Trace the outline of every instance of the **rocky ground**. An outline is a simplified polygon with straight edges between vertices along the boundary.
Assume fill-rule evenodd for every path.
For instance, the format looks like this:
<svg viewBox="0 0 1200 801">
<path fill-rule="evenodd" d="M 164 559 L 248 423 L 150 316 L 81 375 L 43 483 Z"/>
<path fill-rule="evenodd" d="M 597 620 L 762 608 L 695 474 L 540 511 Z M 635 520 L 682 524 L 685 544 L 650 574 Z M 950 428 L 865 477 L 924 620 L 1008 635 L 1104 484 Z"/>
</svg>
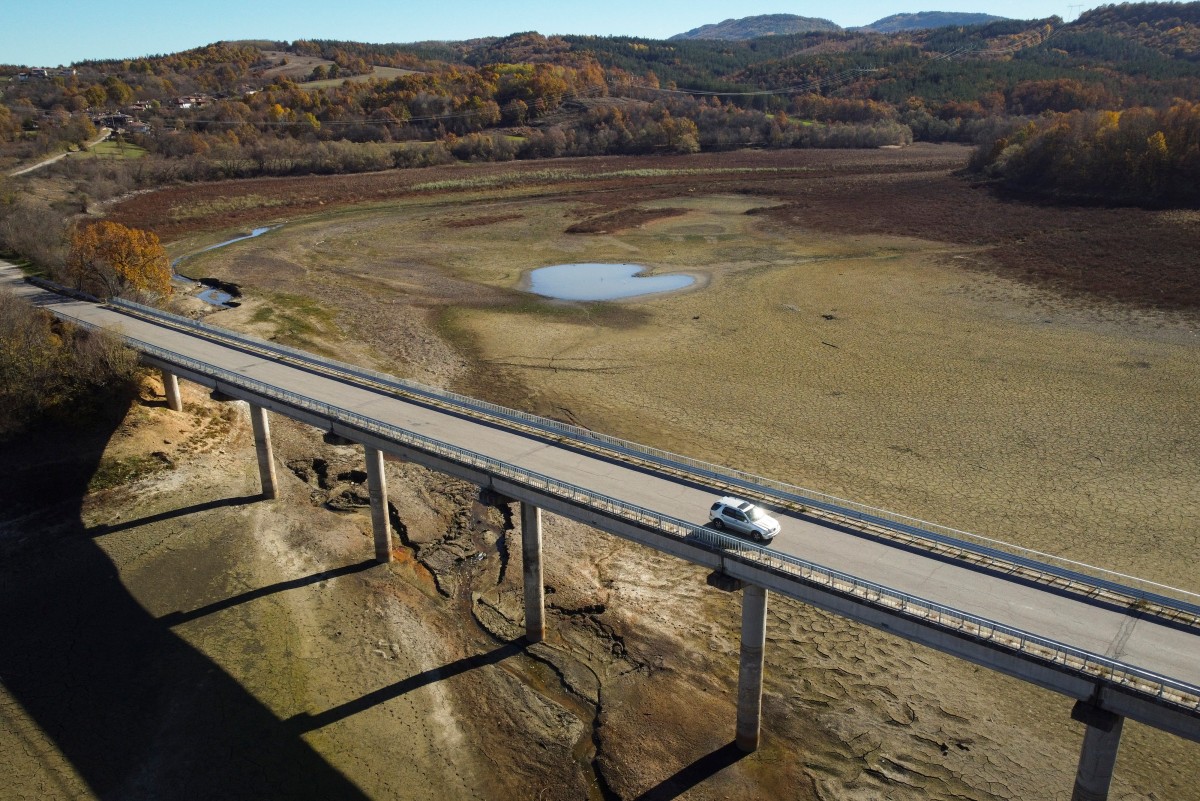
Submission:
<svg viewBox="0 0 1200 801">
<path fill-rule="evenodd" d="M 708 587 L 698 569 L 570 522 L 544 516 L 547 641 L 524 645 L 517 510 L 482 504 L 474 488 L 404 463 L 387 462 L 396 561 L 374 564 L 360 452 L 299 424 L 271 417 L 281 497 L 262 501 L 246 411 L 184 383 L 185 413 L 167 411 L 156 376 L 145 375 L 137 399 L 82 429 L 59 426 L 3 448 L 9 470 L 0 499 L 0 784 L 12 798 L 799 799 L 1066 799 L 1082 735 L 1066 700 L 776 597 L 769 607 L 763 748 L 746 757 L 732 748 L 740 599 Z M 347 214 L 289 221 L 292 238 L 253 240 L 261 250 L 208 265 L 247 290 L 240 307 L 212 316 L 215 323 L 303 344 L 431 384 L 459 388 L 683 449 L 705 448 L 705 421 L 776 410 L 758 422 L 777 446 L 728 450 L 726 457 L 772 474 L 782 467 L 887 501 L 913 502 L 971 525 L 994 516 L 1047 541 L 1085 549 L 1133 524 L 1151 526 L 1160 554 L 1114 541 L 1104 549 L 1172 579 L 1186 574 L 1192 439 L 1186 396 L 1195 376 L 1187 321 L 1035 294 L 994 277 L 1004 254 L 975 262 L 989 241 L 965 242 L 950 228 L 957 195 L 936 208 L 872 206 L 859 237 L 815 242 L 813 231 L 849 223 L 780 181 L 730 199 L 695 195 L 686 174 L 618 201 L 589 182 L 560 209 L 537 193 L 524 205 L 508 197 L 425 205 L 382 226 Z M 517 255 L 563 252 L 653 254 L 669 267 L 701 261 L 707 289 L 651 304 L 512 312 Z M 1113 797 L 1196 800 L 1197 746 L 1127 724 Z M 916 150 L 916 157 L 842 155 L 846 209 L 871 197 L 886 160 L 897 191 L 910 192 L 909 171 L 949 188 L 952 157 Z M 704 348 L 752 347 L 785 382 L 743 395 L 704 381 Z M 372 196 L 348 178 L 302 185 L 348 197 L 296 194 L 295 204 L 378 200 L 415 177 L 392 173 L 371 178 Z M 1170 453 L 1167 476 L 1135 448 L 1097 450 L 1102 466 L 1064 446 L 1092 449 L 1112 424 Z M 1104 502 L 1126 484 L 1170 501 L 1171 518 Z M 1104 415 L 1068 426 L 1040 385 L 1084 395 L 1071 407 Z M 912 370 L 949 357 L 933 396 L 911 381 Z M 1045 507 L 1045 480 L 1020 448 L 1033 448 L 1050 478 L 1074 476 Z M 491 257 L 472 273 L 453 251 L 423 244 L 442 240 Z M 981 481 L 964 460 L 987 447 L 991 477 Z M 989 415 L 967 415 L 963 396 L 989 396 Z M 818 404 L 825 420 L 852 420 L 822 430 L 802 409 Z M 947 425 L 929 423 L 929 407 L 960 409 Z M 317 289 L 323 308 L 295 300 L 302 288 Z M 371 247 L 386 235 L 417 249 Z M 928 240 L 911 239 L 915 225 L 932 225 Z M 754 153 L 729 166 L 769 165 Z M 1183 219 L 1169 241 L 1195 227 Z M 642 226 L 616 237 L 609 226 Z M 1024 389 L 999 392 L 1003 377 Z"/>
<path fill-rule="evenodd" d="M 683 755 L 731 763 L 733 657 L 727 632 L 719 647 L 687 642 L 694 616 L 731 623 L 737 610 L 693 569 L 552 518 L 546 524 L 548 640 L 536 646 L 523 644 L 519 540 L 511 536 L 513 511 L 481 505 L 474 488 L 408 465 L 389 463 L 390 500 L 399 542 L 392 565 L 373 563 L 361 458 L 355 447 L 326 444 L 319 432 L 276 418 L 272 429 L 283 492 L 277 501 L 261 501 L 244 407 L 218 403 L 185 384 L 186 413 L 170 413 L 152 376 L 128 414 L 112 416 L 112 437 L 91 457 L 104 467 L 154 454 L 138 478 L 89 493 L 81 506 L 42 522 L 49 511 L 32 502 L 4 528 L 3 730 L 4 780 L 16 798 L 615 798 L 668 787 Z M 707 782 L 713 792 L 741 794 L 737 787 L 788 785 L 800 778 L 773 756 Z M 41 441 L 39 462 L 25 477 L 26 490 L 49 493 L 65 465 L 80 458 L 61 441 Z M 657 597 L 681 582 L 690 611 L 656 608 Z"/>
</svg>

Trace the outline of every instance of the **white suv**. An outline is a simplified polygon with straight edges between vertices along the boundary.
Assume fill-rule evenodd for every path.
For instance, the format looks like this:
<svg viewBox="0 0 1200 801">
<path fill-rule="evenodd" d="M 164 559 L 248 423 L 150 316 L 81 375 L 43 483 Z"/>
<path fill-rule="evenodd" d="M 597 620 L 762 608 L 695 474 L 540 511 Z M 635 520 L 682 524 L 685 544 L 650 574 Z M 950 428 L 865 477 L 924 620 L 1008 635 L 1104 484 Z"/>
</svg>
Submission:
<svg viewBox="0 0 1200 801">
<path fill-rule="evenodd" d="M 719 530 L 727 529 L 749 536 L 757 542 L 770 542 L 780 530 L 780 523 L 770 516 L 761 508 L 745 500 L 727 496 L 715 501 L 710 509 L 709 515 L 712 525 Z"/>
</svg>

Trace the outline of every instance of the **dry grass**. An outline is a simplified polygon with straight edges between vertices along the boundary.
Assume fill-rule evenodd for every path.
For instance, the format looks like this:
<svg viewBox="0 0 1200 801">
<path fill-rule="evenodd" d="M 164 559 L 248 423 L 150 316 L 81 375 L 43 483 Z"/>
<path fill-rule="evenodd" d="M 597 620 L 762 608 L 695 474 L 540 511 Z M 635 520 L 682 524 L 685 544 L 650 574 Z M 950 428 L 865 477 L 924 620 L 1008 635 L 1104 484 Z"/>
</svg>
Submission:
<svg viewBox="0 0 1200 801">
<path fill-rule="evenodd" d="M 251 210 L 261 214 L 261 209 L 287 205 L 286 199 L 269 197 L 261 195 L 236 195 L 226 198 L 211 198 L 188 205 L 179 205 L 171 209 L 171 217 L 173 221 L 201 220 Z"/>
</svg>

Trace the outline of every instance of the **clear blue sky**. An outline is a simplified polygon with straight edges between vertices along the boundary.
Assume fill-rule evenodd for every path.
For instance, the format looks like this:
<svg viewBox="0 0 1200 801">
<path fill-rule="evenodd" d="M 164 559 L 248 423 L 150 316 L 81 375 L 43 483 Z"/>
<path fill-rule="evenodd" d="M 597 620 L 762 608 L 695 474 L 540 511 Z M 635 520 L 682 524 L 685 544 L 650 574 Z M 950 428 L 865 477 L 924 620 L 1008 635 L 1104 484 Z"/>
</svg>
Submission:
<svg viewBox="0 0 1200 801">
<path fill-rule="evenodd" d="M 392 0 L 153 0 L 0 0 L 0 63 L 33 66 L 55 66 L 90 59 L 127 58 L 180 51 L 222 40 L 253 39 L 288 40 L 315 38 L 380 43 L 467 39 L 533 30 L 546 34 L 624 35 L 663 38 L 724 19 L 778 13 L 825 18 L 845 27 L 864 25 L 891 14 L 927 10 L 977 12 L 1030 20 L 1055 15 L 1069 20 L 1100 2 L 1074 4 L 1067 0 L 846 0 L 825 3 L 778 0 L 559 0 L 450 0 L 443 2 Z"/>
</svg>

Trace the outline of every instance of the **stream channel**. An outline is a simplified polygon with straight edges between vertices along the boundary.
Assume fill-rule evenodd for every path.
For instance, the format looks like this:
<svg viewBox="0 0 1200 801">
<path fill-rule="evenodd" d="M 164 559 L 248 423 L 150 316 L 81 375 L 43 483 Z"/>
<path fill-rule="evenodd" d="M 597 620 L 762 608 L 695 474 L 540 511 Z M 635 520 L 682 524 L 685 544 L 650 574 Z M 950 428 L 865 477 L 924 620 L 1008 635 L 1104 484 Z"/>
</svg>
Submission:
<svg viewBox="0 0 1200 801">
<path fill-rule="evenodd" d="M 238 295 L 236 287 L 214 279 L 189 277 L 179 272 L 179 265 L 188 258 L 238 242 L 260 236 L 279 226 L 253 228 L 250 233 L 229 239 L 206 247 L 192 253 L 186 254 L 173 260 L 171 266 L 173 275 L 172 280 L 181 284 L 203 285 L 209 287 L 196 294 L 196 297 L 205 302 L 222 309 L 231 308 L 237 304 L 230 302 Z"/>
</svg>

